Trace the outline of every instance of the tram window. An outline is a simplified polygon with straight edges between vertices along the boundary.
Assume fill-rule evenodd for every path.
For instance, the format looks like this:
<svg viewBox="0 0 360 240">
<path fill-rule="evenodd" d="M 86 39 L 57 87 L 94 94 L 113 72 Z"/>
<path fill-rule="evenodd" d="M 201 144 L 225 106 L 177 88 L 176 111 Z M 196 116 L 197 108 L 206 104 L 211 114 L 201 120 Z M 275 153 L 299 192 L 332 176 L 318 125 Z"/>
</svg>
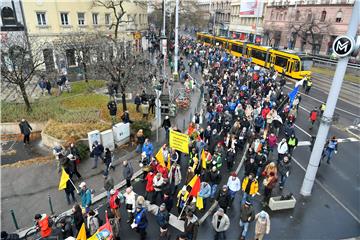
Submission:
<svg viewBox="0 0 360 240">
<path fill-rule="evenodd" d="M 243 49 L 242 46 L 234 44 L 233 43 L 231 50 L 238 53 L 242 54 Z"/>
<path fill-rule="evenodd" d="M 276 55 L 275 64 L 276 65 L 282 67 L 286 67 L 288 59 L 286 58 L 281 57 L 277 56 Z"/>
<path fill-rule="evenodd" d="M 300 65 L 299 61 L 295 61 L 293 67 L 293 71 L 296 72 L 300 71 Z"/>
<path fill-rule="evenodd" d="M 252 48 L 252 53 L 251 51 L 252 57 L 253 57 L 257 59 L 265 61 L 266 59 L 266 54 L 265 52 L 253 49 Z"/>
</svg>

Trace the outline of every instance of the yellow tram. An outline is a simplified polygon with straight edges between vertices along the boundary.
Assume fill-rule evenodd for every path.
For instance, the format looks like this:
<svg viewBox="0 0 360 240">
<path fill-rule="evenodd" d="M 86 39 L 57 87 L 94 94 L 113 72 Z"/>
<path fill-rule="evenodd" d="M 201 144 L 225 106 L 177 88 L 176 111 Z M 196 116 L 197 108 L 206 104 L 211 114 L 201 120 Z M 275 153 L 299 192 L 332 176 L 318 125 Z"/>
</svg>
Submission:
<svg viewBox="0 0 360 240">
<path fill-rule="evenodd" d="M 214 36 L 209 34 L 203 33 L 197 33 L 197 40 L 203 43 L 208 46 L 217 45 L 215 46 L 220 46 L 225 49 L 234 56 L 238 57 L 243 56 L 247 58 L 251 58 L 253 63 L 264 67 L 269 68 L 272 63 L 275 70 L 281 73 L 285 67 L 285 74 L 290 77 L 296 79 L 302 79 L 306 75 L 311 75 L 310 69 L 312 65 L 312 60 L 310 56 L 300 54 L 293 51 L 283 51 L 274 49 L 270 47 L 257 45 L 238 40 L 232 40 L 224 37 L 218 36 Z"/>
</svg>

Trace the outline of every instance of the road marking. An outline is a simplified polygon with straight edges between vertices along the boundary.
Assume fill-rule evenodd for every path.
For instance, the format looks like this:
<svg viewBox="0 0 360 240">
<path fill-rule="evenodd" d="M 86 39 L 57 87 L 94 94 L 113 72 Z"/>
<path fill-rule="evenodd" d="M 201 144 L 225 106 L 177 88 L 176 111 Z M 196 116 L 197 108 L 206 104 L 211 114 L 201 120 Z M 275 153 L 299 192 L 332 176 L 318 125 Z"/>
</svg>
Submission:
<svg viewBox="0 0 360 240">
<path fill-rule="evenodd" d="M 360 135 L 358 135 L 352 132 L 351 129 L 355 129 L 353 128 L 349 128 L 351 127 L 345 129 L 346 131 L 347 132 L 352 135 L 359 139 L 360 139 Z"/>
<path fill-rule="evenodd" d="M 359 223 L 360 223 L 360 219 L 349 209 L 333 194 L 328 190 L 326 186 L 317 179 L 315 177 L 315 183 L 316 183 L 326 192 L 342 207 Z M 306 172 L 306 169 L 293 157 L 291 157 L 293 160 L 302 170 Z"/>
<path fill-rule="evenodd" d="M 358 115 L 350 112 L 338 107 L 335 108 L 338 110 L 344 112 L 355 117 L 358 117 Z M 324 101 L 319 100 L 309 95 L 303 94 L 300 95 L 305 96 L 310 98 L 318 102 L 323 103 Z M 291 90 L 294 88 L 287 87 L 289 86 L 283 86 Z M 358 107 L 358 105 L 354 105 L 352 104 L 353 106 Z M 340 100 L 342 100 L 341 98 Z"/>
<path fill-rule="evenodd" d="M 342 143 L 355 142 L 359 142 L 360 140 L 355 138 L 353 138 L 349 137 L 351 138 L 339 139 L 338 138 L 338 143 Z M 299 147 L 300 146 L 309 146 L 311 145 L 310 141 L 300 141 L 297 146 Z"/>
<path fill-rule="evenodd" d="M 294 124 L 295 126 L 296 127 L 308 136 L 311 137 L 311 134 L 308 133 L 303 129 L 296 124 Z"/>
</svg>

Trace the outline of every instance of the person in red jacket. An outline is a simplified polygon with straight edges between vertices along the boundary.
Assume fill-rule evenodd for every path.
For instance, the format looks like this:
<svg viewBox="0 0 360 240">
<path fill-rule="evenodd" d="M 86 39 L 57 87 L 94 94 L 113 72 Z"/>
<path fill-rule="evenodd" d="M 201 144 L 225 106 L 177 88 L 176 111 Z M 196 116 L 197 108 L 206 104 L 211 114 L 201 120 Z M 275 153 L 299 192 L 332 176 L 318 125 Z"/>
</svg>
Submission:
<svg viewBox="0 0 360 240">
<path fill-rule="evenodd" d="M 154 191 L 153 180 L 155 176 L 154 172 L 150 171 L 145 178 L 146 182 L 147 180 L 146 187 L 145 199 L 150 199 L 150 196 L 153 191 Z"/>
<path fill-rule="evenodd" d="M 52 233 L 52 229 L 49 223 L 49 216 L 46 214 L 36 214 L 34 219 L 35 219 L 37 227 L 40 232 L 41 238 L 44 238 L 42 239 L 49 237 Z"/>
<path fill-rule="evenodd" d="M 163 178 L 168 178 L 168 169 L 166 167 L 159 164 L 158 164 L 156 168 L 156 172 L 160 172 L 161 173 Z"/>
<path fill-rule="evenodd" d="M 110 192 L 109 206 L 111 210 L 111 211 L 115 216 L 118 219 L 119 223 L 121 219 L 120 210 L 119 211 L 120 206 L 119 191 L 114 189 L 111 189 Z"/>
<path fill-rule="evenodd" d="M 317 119 L 317 116 L 318 112 L 316 108 L 314 108 L 310 113 L 309 120 L 310 118 L 311 126 L 309 128 L 310 131 L 313 127 L 313 126 Z"/>
</svg>

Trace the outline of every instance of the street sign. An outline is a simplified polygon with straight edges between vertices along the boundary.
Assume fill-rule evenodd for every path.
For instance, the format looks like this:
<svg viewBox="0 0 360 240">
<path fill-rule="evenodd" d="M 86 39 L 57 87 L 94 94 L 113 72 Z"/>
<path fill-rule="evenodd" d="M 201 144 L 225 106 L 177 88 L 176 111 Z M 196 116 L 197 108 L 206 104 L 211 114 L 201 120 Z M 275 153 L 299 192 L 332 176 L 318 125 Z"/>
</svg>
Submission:
<svg viewBox="0 0 360 240">
<path fill-rule="evenodd" d="M 335 54 L 339 57 L 345 57 L 349 55 L 353 52 L 355 47 L 355 43 L 354 39 L 348 36 L 344 35 L 337 37 L 333 43 L 333 50 Z"/>
</svg>

